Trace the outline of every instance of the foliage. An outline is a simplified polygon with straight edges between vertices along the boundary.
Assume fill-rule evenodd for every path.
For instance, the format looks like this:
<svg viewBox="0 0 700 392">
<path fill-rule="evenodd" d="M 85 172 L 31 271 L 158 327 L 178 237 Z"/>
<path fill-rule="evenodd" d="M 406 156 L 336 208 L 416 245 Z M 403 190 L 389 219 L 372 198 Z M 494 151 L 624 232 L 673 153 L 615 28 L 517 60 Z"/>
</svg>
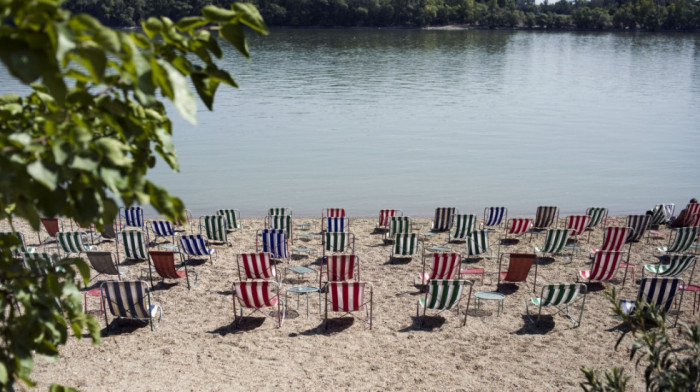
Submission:
<svg viewBox="0 0 700 392">
<path fill-rule="evenodd" d="M 673 336 L 667 328 L 665 313 L 653 305 L 637 302 L 634 311 L 628 315 L 623 311 L 614 289 L 606 294 L 613 305 L 614 316 L 621 320 L 628 328 L 622 333 L 615 346 L 616 350 L 626 336 L 631 334 L 634 338 L 630 352 L 630 360 L 636 359 L 636 367 L 645 359 L 647 363 L 644 373 L 647 390 L 658 391 L 696 391 L 700 389 L 700 322 L 689 325 L 679 322 L 679 339 Z M 585 391 L 625 391 L 629 377 L 625 376 L 621 368 L 613 368 L 605 373 L 605 380 L 601 380 L 597 371 L 591 368 L 582 368 L 586 381 L 580 384 Z"/>
<path fill-rule="evenodd" d="M 86 14 L 73 15 L 60 7 L 60 0 L 0 0 L 0 12 L 3 22 L 0 28 L 0 58 L 10 74 L 31 87 L 31 93 L 23 98 L 13 93 L 0 97 L 0 189 L 0 219 L 25 218 L 35 230 L 39 228 L 40 216 L 63 216 L 72 218 L 84 226 L 93 223 L 100 227 L 113 223 L 119 204 L 150 203 L 159 213 L 171 219 L 183 218 L 184 203 L 144 177 L 156 162 L 156 154 L 174 170 L 179 168 L 171 138 L 172 126 L 159 96 L 169 99 L 185 119 L 195 123 L 196 99 L 188 87 L 189 79 L 203 103 L 211 110 L 215 93 L 220 84 L 236 87 L 234 78 L 214 62 L 223 55 L 216 36 L 206 26 L 216 26 L 220 37 L 234 45 L 245 58 L 249 55 L 244 33 L 244 25 L 259 33 L 266 33 L 267 29 L 257 9 L 249 4 L 233 3 L 229 9 L 207 6 L 202 9 L 202 16 L 187 17 L 175 23 L 167 17 L 149 18 L 142 23 L 143 32 L 113 30 L 104 26 L 95 18 Z M 87 266 L 78 259 L 61 260 L 52 268 L 42 269 L 30 262 L 27 269 L 9 251 L 17 245 L 17 239 L 4 236 L 0 241 L 0 292 L 2 344 L 0 348 L 0 387 L 11 390 L 18 380 L 31 386 L 32 352 L 55 358 L 58 346 L 66 342 L 68 325 L 78 338 L 86 327 L 94 342 L 100 341 L 95 319 L 82 313 L 80 296 L 75 281 L 79 274 L 85 284 L 90 275 Z M 104 2 L 106 9 L 121 2 L 112 0 Z M 152 1 L 153 5 L 169 5 L 170 1 Z"/>
</svg>

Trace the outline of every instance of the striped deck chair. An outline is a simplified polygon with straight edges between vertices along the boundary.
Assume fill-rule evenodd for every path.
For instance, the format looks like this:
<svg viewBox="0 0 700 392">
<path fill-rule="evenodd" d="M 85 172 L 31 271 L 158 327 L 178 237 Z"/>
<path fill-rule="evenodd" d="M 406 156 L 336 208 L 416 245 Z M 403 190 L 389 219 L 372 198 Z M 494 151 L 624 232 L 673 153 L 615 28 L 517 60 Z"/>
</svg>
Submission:
<svg viewBox="0 0 700 392">
<path fill-rule="evenodd" d="M 126 230 L 121 232 L 116 241 L 121 243 L 126 259 L 135 260 L 141 260 L 145 261 L 149 260 L 146 243 L 143 232 L 136 230 Z M 119 257 L 119 253 L 117 251 L 117 257 Z"/>
<path fill-rule="evenodd" d="M 239 281 L 261 279 L 273 279 L 277 280 L 276 274 L 276 270 L 271 261 L 272 258 L 269 252 L 255 252 L 253 253 L 242 253 L 237 256 L 237 264 Z M 241 272 L 241 265 L 243 268 L 243 275 Z"/>
<path fill-rule="evenodd" d="M 540 258 L 545 257 L 545 254 L 551 254 L 552 256 L 561 252 L 566 246 L 566 244 L 571 233 L 571 230 L 565 229 L 549 229 L 546 235 L 544 245 L 541 247 L 534 247 L 534 252 L 542 254 Z M 570 256 L 570 263 L 573 259 L 573 250 Z"/>
<path fill-rule="evenodd" d="M 221 215 L 225 217 L 226 225 L 227 230 L 231 231 L 235 230 L 240 229 L 242 230 L 242 226 L 241 222 L 240 211 L 236 209 L 216 209 L 216 215 Z"/>
<path fill-rule="evenodd" d="M 150 291 L 148 284 L 143 281 L 104 281 L 101 286 L 102 303 L 104 308 L 109 309 L 114 318 L 129 318 L 144 321 L 151 326 L 151 331 L 155 330 L 154 320 L 158 314 L 158 323 L 162 318 L 162 309 L 159 305 L 151 304 Z M 107 312 L 105 312 L 105 323 L 109 329 Z"/>
<path fill-rule="evenodd" d="M 144 220 L 143 209 L 140 207 L 134 207 L 126 208 L 120 208 L 119 221 L 121 230 L 126 226 L 136 227 L 140 228 L 144 228 Z M 124 222 L 122 224 L 122 217 L 124 218 Z"/>
<path fill-rule="evenodd" d="M 452 229 L 449 233 L 447 239 L 448 244 L 453 239 L 466 240 L 469 235 L 476 229 L 477 223 L 477 216 L 472 214 L 454 214 L 454 224 L 452 225 Z"/>
<path fill-rule="evenodd" d="M 418 254 L 422 254 L 423 242 L 419 237 L 417 233 L 410 233 L 406 234 L 397 234 L 394 238 L 394 243 L 391 247 L 390 262 L 392 262 L 394 258 L 401 257 L 401 258 L 408 257 L 412 258 L 414 255 Z M 421 249 L 419 253 L 419 244 L 421 245 Z"/>
<path fill-rule="evenodd" d="M 589 215 L 571 215 L 566 217 L 566 229 L 572 230 L 570 235 L 576 239 L 588 228 L 590 219 Z M 588 241 L 590 238 L 590 232 L 589 230 Z"/>
<path fill-rule="evenodd" d="M 682 253 L 687 251 L 692 246 L 698 235 L 699 229 L 698 227 L 683 227 L 672 230 L 676 233 L 672 244 L 670 237 L 668 246 L 664 247 L 657 247 L 655 250 L 661 253 Z"/>
<path fill-rule="evenodd" d="M 164 283 L 165 279 L 177 279 L 186 278 L 188 291 L 197 286 L 198 276 L 196 271 L 192 270 L 188 270 L 186 262 L 183 262 L 184 270 L 177 270 L 175 266 L 175 252 L 171 251 L 155 251 L 153 250 L 148 252 L 153 263 L 154 268 L 160 277 L 162 278 L 161 283 Z M 189 277 L 190 273 L 194 273 L 194 282 L 191 286 Z"/>
<path fill-rule="evenodd" d="M 527 278 L 533 264 L 535 265 L 533 288 L 534 293 L 536 289 L 537 267 L 536 261 L 537 259 L 537 254 L 509 253 L 502 253 L 499 258 L 499 267 L 497 289 L 499 291 L 502 283 L 517 283 L 522 282 L 527 284 Z M 502 271 L 502 260 L 505 255 L 509 255 L 509 263 L 507 271 Z"/>
<path fill-rule="evenodd" d="M 436 253 L 423 254 L 423 267 L 422 271 L 414 280 L 414 285 L 420 286 L 424 286 L 432 279 L 452 279 L 456 277 L 459 278 L 461 261 L 461 255 L 455 252 L 447 253 L 448 252 L 440 253 L 436 252 Z M 429 261 L 431 263 L 431 267 L 430 271 L 427 270 Z"/>
<path fill-rule="evenodd" d="M 397 217 L 390 217 L 389 229 L 385 236 L 385 240 L 392 240 L 398 234 L 409 234 L 412 230 L 412 223 L 410 217 L 401 216 Z"/>
<path fill-rule="evenodd" d="M 603 244 L 600 249 L 594 248 L 590 250 L 590 254 L 592 255 L 599 251 L 621 251 L 625 244 L 628 244 L 628 239 L 633 229 L 629 227 L 623 227 L 611 226 L 604 229 Z M 628 253 L 631 249 L 631 244 L 629 244 Z"/>
<path fill-rule="evenodd" d="M 451 229 L 453 223 L 454 215 L 459 212 L 455 207 L 440 207 L 435 209 L 435 217 L 431 227 L 432 231 L 447 231 Z"/>
<path fill-rule="evenodd" d="M 601 207 L 591 207 L 586 210 L 586 215 L 589 216 L 588 228 L 592 229 L 599 225 L 601 222 L 605 222 L 605 218 L 607 218 L 608 214 L 607 208 Z"/>
<path fill-rule="evenodd" d="M 492 252 L 488 240 L 488 231 L 489 230 L 485 229 L 473 231 L 469 236 L 468 235 L 465 247 L 466 247 L 467 257 L 476 256 L 489 252 L 489 258 L 492 254 Z"/>
<path fill-rule="evenodd" d="M 630 215 L 627 219 L 627 226 L 632 228 L 632 232 L 628 238 L 628 242 L 638 242 L 643 236 L 649 228 L 651 219 L 651 215 Z"/>
<path fill-rule="evenodd" d="M 441 311 L 456 309 L 459 316 L 459 304 L 464 290 L 464 286 L 469 286 L 469 292 L 466 297 L 467 303 L 462 326 L 466 325 L 467 318 L 473 283 L 467 280 L 451 279 L 433 279 L 428 282 L 428 289 L 424 298 L 419 299 L 417 305 L 417 311 L 416 316 L 418 320 L 419 328 L 422 327 L 424 317 L 425 318 L 427 309 L 439 310 L 438 315 Z M 420 316 L 420 308 L 423 307 L 423 317 Z"/>
<path fill-rule="evenodd" d="M 548 229 L 553 223 L 555 228 L 557 227 L 557 223 L 559 216 L 559 211 L 558 207 L 554 206 L 538 206 L 536 212 L 536 216 L 533 225 L 534 229 Z"/>
<path fill-rule="evenodd" d="M 329 282 L 360 281 L 360 257 L 353 254 L 333 254 L 325 257 L 323 262 L 321 264 L 319 275 L 319 286 L 320 288 L 324 287 L 323 283 L 323 279 L 325 276 L 325 283 Z M 325 274 L 324 273 L 324 264 L 326 265 Z"/>
<path fill-rule="evenodd" d="M 280 295 L 280 286 L 278 282 L 267 280 L 248 280 L 246 281 L 237 281 L 233 282 L 233 302 L 234 322 L 235 326 L 239 326 L 244 317 L 248 317 L 255 313 L 259 313 L 268 318 L 275 319 L 262 310 L 273 307 L 277 307 L 277 318 L 278 328 L 283 326 L 285 315 L 285 308 Z M 240 308 L 240 315 L 238 315 L 236 304 L 238 301 Z M 244 315 L 244 309 L 250 309 L 251 311 L 248 315 Z"/>
<path fill-rule="evenodd" d="M 506 207 L 487 207 L 484 211 L 484 219 L 482 223 L 482 227 L 487 228 L 492 228 L 500 226 L 503 222 L 507 222 L 507 215 L 508 211 Z"/>
<path fill-rule="evenodd" d="M 695 266 L 696 256 L 691 254 L 676 254 L 672 255 L 669 255 L 669 262 L 666 264 L 646 264 L 642 270 L 642 274 L 643 278 L 645 270 L 657 276 L 664 277 L 678 277 L 692 265 L 690 276 L 687 282 L 692 282 Z"/>
<path fill-rule="evenodd" d="M 228 239 L 227 232 L 227 225 L 225 216 L 221 215 L 209 215 L 200 217 L 199 222 L 199 226 L 200 234 L 202 234 L 202 228 L 204 228 L 204 232 L 209 242 L 220 242 L 228 246 L 232 246 Z"/>
<path fill-rule="evenodd" d="M 514 218 L 507 221 L 506 225 L 505 238 L 508 238 L 509 235 L 515 235 L 513 236 L 523 235 L 527 233 L 532 228 L 533 222 L 531 219 L 525 218 Z"/>
<path fill-rule="evenodd" d="M 170 222 L 165 220 L 156 220 L 151 222 L 151 228 L 154 234 L 154 240 L 154 245 L 158 237 L 171 237 L 171 243 L 175 244 L 175 236 L 176 232 L 174 228 Z"/>
<path fill-rule="evenodd" d="M 288 240 L 283 229 L 264 229 L 257 231 L 261 234 L 256 235 L 256 251 L 268 252 L 273 259 L 285 259 L 288 263 L 290 259 Z M 258 248 L 258 237 L 261 241 L 261 249 Z"/>
<path fill-rule="evenodd" d="M 648 305 L 654 305 L 660 310 L 666 313 L 669 311 L 679 287 L 683 282 L 680 278 L 674 277 L 644 277 L 641 281 L 636 301 L 634 300 L 620 300 L 621 309 L 628 315 L 635 311 L 638 306 L 642 307 L 642 311 L 646 310 Z M 678 319 L 678 312 L 672 326 L 675 326 Z M 681 296 L 680 301 L 681 303 L 683 295 L 681 290 Z M 680 302 L 678 308 L 680 309 Z"/>
<path fill-rule="evenodd" d="M 179 242 L 179 251 L 184 255 L 191 257 L 209 257 L 211 265 L 213 263 L 213 255 L 215 254 L 215 250 L 208 247 L 205 237 L 200 234 L 192 234 L 186 235 L 180 235 Z"/>
<path fill-rule="evenodd" d="M 700 227 L 700 214 L 694 214 L 688 218 L 688 222 L 687 227 Z"/>
<path fill-rule="evenodd" d="M 105 224 L 103 227 L 102 231 L 100 232 L 100 236 L 102 240 L 116 240 L 117 236 L 116 230 L 114 224 Z"/>
<path fill-rule="evenodd" d="M 669 222 L 674 213 L 675 209 L 675 204 L 657 204 L 652 210 L 652 216 L 650 224 L 653 226 L 657 226 Z"/>
<path fill-rule="evenodd" d="M 683 225 L 686 226 L 697 226 L 697 224 L 689 224 L 694 217 L 696 223 L 698 220 L 696 215 L 700 215 L 700 203 L 689 203 L 686 208 L 687 211 L 686 216 L 686 224 Z"/>
<path fill-rule="evenodd" d="M 56 238 L 61 250 L 67 254 L 78 253 L 78 254 L 89 251 L 96 250 L 97 246 L 92 246 L 87 243 L 88 239 L 86 232 L 60 232 L 56 234 Z"/>
<path fill-rule="evenodd" d="M 42 225 L 46 231 L 48 235 L 46 242 L 48 242 L 50 238 L 56 238 L 56 233 L 63 231 L 62 225 L 58 218 L 40 218 Z M 42 244 L 40 230 L 36 232 L 39 238 L 39 243 Z"/>
<path fill-rule="evenodd" d="M 268 215 L 265 219 L 266 228 L 271 229 L 280 229 L 284 230 L 286 236 L 293 244 L 293 220 L 291 215 Z"/>
<path fill-rule="evenodd" d="M 25 244 L 24 235 L 20 232 L 2 232 L 0 235 L 6 237 L 4 243 L 17 243 L 9 247 L 14 255 L 20 255 L 24 253 L 34 253 L 37 251 L 34 247 L 27 248 Z"/>
<path fill-rule="evenodd" d="M 326 257 L 326 252 L 333 253 L 349 253 L 354 254 L 355 238 L 354 234 L 350 233 L 336 232 L 327 232 L 323 234 L 322 239 L 323 256 Z"/>
<path fill-rule="evenodd" d="M 578 276 L 589 283 L 594 281 L 598 282 L 609 281 L 614 277 L 622 262 L 622 258 L 625 253 L 616 251 L 599 251 L 594 256 L 593 264 L 591 270 L 580 270 Z M 625 275 L 623 278 L 623 287 L 626 280 L 626 275 L 627 269 L 625 269 Z"/>
<path fill-rule="evenodd" d="M 329 306 L 331 312 L 341 312 L 352 316 L 352 313 L 365 310 L 366 314 L 366 321 L 369 325 L 369 329 L 372 330 L 373 302 L 373 289 L 371 283 L 367 282 L 355 281 L 336 282 L 330 281 L 325 294 L 325 314 L 324 319 L 325 329 L 328 329 L 328 320 Z M 369 287 L 369 301 L 365 301 L 365 292 L 367 287 Z"/>
<path fill-rule="evenodd" d="M 267 215 L 293 215 L 292 209 L 287 207 L 272 207 L 274 208 L 269 208 Z"/>
<path fill-rule="evenodd" d="M 381 229 L 388 229 L 391 217 L 399 216 L 403 216 L 403 211 L 396 209 L 382 209 L 379 213 L 379 219 L 377 227 Z"/>
<path fill-rule="evenodd" d="M 121 280 L 123 275 L 129 273 L 128 269 L 120 266 L 118 260 L 112 252 L 106 251 L 90 251 L 86 252 L 89 262 L 94 270 L 98 273 L 94 278 L 100 275 L 116 275 L 119 280 Z"/>
<path fill-rule="evenodd" d="M 325 228 L 322 225 L 322 231 L 331 232 L 349 232 L 349 219 L 345 217 L 327 217 L 325 220 L 326 223 Z"/>
<path fill-rule="evenodd" d="M 584 310 L 587 291 L 587 286 L 582 283 L 558 283 L 556 284 L 549 284 L 542 287 L 541 297 L 531 298 L 526 301 L 526 314 L 530 322 L 535 323 L 536 321 L 531 316 L 529 310 L 529 304 L 531 303 L 539 308 L 537 319 L 538 322 L 541 315 L 542 307 L 553 306 L 558 309 L 556 313 L 565 312 L 566 317 L 571 320 L 575 327 L 580 326 L 582 315 Z M 569 306 L 577 297 L 582 292 L 582 299 L 578 321 L 569 313 Z"/>
<path fill-rule="evenodd" d="M 57 260 L 57 255 L 44 252 L 23 252 L 21 255 L 23 259 L 23 263 L 25 268 L 34 274 L 40 276 L 46 276 L 53 268 Z"/>
</svg>

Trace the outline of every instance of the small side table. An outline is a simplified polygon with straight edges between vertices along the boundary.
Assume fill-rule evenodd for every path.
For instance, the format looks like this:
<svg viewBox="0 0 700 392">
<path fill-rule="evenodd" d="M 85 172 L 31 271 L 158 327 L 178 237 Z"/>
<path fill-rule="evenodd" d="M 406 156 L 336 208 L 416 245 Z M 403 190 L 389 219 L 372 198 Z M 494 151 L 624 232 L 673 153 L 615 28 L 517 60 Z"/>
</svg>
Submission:
<svg viewBox="0 0 700 392">
<path fill-rule="evenodd" d="M 315 292 L 319 292 L 319 315 L 321 312 L 321 298 L 319 288 L 311 286 L 292 286 L 287 289 L 285 295 L 285 304 L 289 303 L 288 302 L 288 294 L 291 292 L 297 294 L 297 310 L 299 309 L 300 301 L 300 296 L 305 294 L 306 298 L 306 313 L 307 319 L 309 316 L 309 294 Z"/>
<path fill-rule="evenodd" d="M 435 246 L 433 247 L 429 247 L 425 249 L 431 251 L 436 252 L 448 252 L 452 250 L 448 247 Z"/>
<path fill-rule="evenodd" d="M 314 248 L 305 247 L 302 247 L 298 248 L 292 248 L 292 255 L 293 257 L 294 253 L 300 254 L 301 253 L 306 253 L 307 255 L 316 254 L 317 254 L 317 250 Z"/>
<path fill-rule="evenodd" d="M 304 266 L 289 266 L 285 269 L 291 271 L 297 274 L 297 279 L 301 279 L 302 275 L 310 273 L 315 273 L 316 275 L 317 271 L 311 268 Z"/>
<path fill-rule="evenodd" d="M 480 300 L 493 301 L 497 301 L 497 310 L 498 308 L 497 316 L 499 316 L 503 310 L 503 306 L 505 295 L 497 292 L 476 292 L 475 294 L 476 304 L 476 308 L 479 309 L 480 305 Z"/>
</svg>

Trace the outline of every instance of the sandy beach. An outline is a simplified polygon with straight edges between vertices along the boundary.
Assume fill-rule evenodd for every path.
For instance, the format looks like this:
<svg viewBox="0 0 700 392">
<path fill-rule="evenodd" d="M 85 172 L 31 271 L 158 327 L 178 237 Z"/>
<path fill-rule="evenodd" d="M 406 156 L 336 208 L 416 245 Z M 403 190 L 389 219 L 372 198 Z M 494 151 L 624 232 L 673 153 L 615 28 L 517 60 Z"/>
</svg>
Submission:
<svg viewBox="0 0 700 392">
<path fill-rule="evenodd" d="M 184 280 L 153 283 L 152 302 L 162 306 L 164 314 L 154 333 L 143 322 L 110 319 L 111 328 L 107 331 L 98 298 L 88 297 L 88 312 L 99 319 L 103 336 L 101 346 L 93 347 L 89 339 L 69 338 L 68 344 L 60 348 L 60 359 L 56 362 L 37 357 L 32 377 L 38 382 L 36 390 L 44 390 L 53 382 L 89 391 L 238 390 L 478 390 L 580 390 L 579 383 L 584 380 L 580 367 L 593 366 L 602 369 L 621 366 L 630 377 L 629 390 L 644 390 L 643 368 L 636 369 L 628 359 L 628 342 L 615 351 L 620 323 L 612 317 L 604 291 L 612 287 L 621 289 L 621 298 L 635 298 L 644 264 L 657 262 L 653 249 L 667 245 L 670 229 L 661 227 L 664 238 L 643 239 L 632 246 L 630 262 L 636 266 L 636 282 L 622 285 L 622 269 L 612 282 L 590 284 L 581 326 L 576 328 L 561 314 L 552 316 L 553 309 L 545 309 L 539 325 L 531 325 L 525 316 L 526 299 L 533 297 L 531 271 L 529 285 L 503 285 L 504 312 L 498 317 L 496 302 L 484 300 L 477 311 L 472 293 L 466 327 L 453 312 L 426 318 L 423 329 L 417 328 L 416 303 L 422 294 L 413 284 L 414 277 L 423 270 L 420 256 L 405 262 L 389 263 L 390 244 L 383 241 L 382 232 L 375 230 L 377 218 L 352 218 L 350 229 L 356 236 L 355 252 L 361 259 L 361 279 L 372 283 L 374 299 L 372 331 L 363 322 L 345 317 L 332 320 L 328 330 L 324 329 L 318 294 L 309 294 L 309 317 L 303 296 L 297 308 L 297 296 L 290 293 L 284 325 L 279 329 L 274 321 L 257 316 L 244 320 L 239 328 L 234 327 L 231 282 L 238 279 L 236 254 L 255 251 L 255 231 L 263 227 L 263 218 L 243 220 L 244 230 L 231 234 L 233 246 L 217 245 L 215 262 L 194 261 L 191 266 L 199 275 L 198 285 L 189 291 Z M 537 296 L 543 283 L 574 282 L 579 270 L 591 268 L 588 250 L 602 245 L 602 228 L 595 228 L 587 241 L 587 233 L 579 240 L 580 250 L 569 263 L 568 254 L 544 258 L 537 268 Z M 300 234 L 320 232 L 320 218 L 295 218 L 294 224 L 312 223 L 310 230 L 295 229 L 292 248 L 309 247 L 319 251 L 294 255 L 290 265 L 303 265 L 318 270 L 321 256 L 321 238 Z M 498 245 L 504 233 L 500 228 L 488 237 L 494 256 L 467 261 L 468 266 L 485 267 L 486 277 L 483 286 L 478 275 L 466 276 L 474 282 L 473 291 L 492 291 L 497 289 Z M 526 236 L 517 243 L 501 247 L 501 252 L 533 252 L 533 247 L 544 244 L 544 235 Z M 444 246 L 465 254 L 464 241 L 447 243 L 447 233 L 425 236 L 425 247 Z M 318 285 L 317 274 L 303 275 L 301 279 L 289 272 L 282 282 L 282 299 L 287 288 L 298 285 Z M 700 313 L 692 314 L 693 296 L 686 295 L 681 304 L 680 321 L 697 321 Z M 124 279 L 140 279 L 147 263 L 123 263 L 131 271 Z M 37 235 L 21 222 L 18 226 L 30 247 L 38 244 Z M 417 233 L 429 231 L 431 219 L 415 219 Z M 115 251 L 115 242 L 101 242 L 98 249 Z M 578 311 L 581 301 L 576 301 L 572 313 Z M 10 227 L 3 221 L 2 232 Z M 681 276 L 688 281 L 689 270 Z"/>
</svg>

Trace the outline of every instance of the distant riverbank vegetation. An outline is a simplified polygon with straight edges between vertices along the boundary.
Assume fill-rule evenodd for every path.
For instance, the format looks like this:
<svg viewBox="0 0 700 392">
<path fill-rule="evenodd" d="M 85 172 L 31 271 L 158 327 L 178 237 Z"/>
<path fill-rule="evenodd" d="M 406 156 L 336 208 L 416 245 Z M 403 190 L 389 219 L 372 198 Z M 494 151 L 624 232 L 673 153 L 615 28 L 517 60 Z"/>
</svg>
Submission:
<svg viewBox="0 0 700 392">
<path fill-rule="evenodd" d="M 478 28 L 522 28 L 547 29 L 614 30 L 676 31 L 697 31 L 700 27 L 700 1 L 684 0 L 561 0 L 551 3 L 535 4 L 534 0 L 250 0 L 260 11 L 269 26 L 313 27 L 419 27 L 455 25 Z M 166 16 L 174 20 L 187 16 L 198 15 L 201 8 L 209 3 L 227 8 L 233 0 L 66 0 L 63 7 L 71 11 L 91 14 L 107 25 L 121 27 L 138 26 L 140 22 L 151 16 Z"/>
</svg>

